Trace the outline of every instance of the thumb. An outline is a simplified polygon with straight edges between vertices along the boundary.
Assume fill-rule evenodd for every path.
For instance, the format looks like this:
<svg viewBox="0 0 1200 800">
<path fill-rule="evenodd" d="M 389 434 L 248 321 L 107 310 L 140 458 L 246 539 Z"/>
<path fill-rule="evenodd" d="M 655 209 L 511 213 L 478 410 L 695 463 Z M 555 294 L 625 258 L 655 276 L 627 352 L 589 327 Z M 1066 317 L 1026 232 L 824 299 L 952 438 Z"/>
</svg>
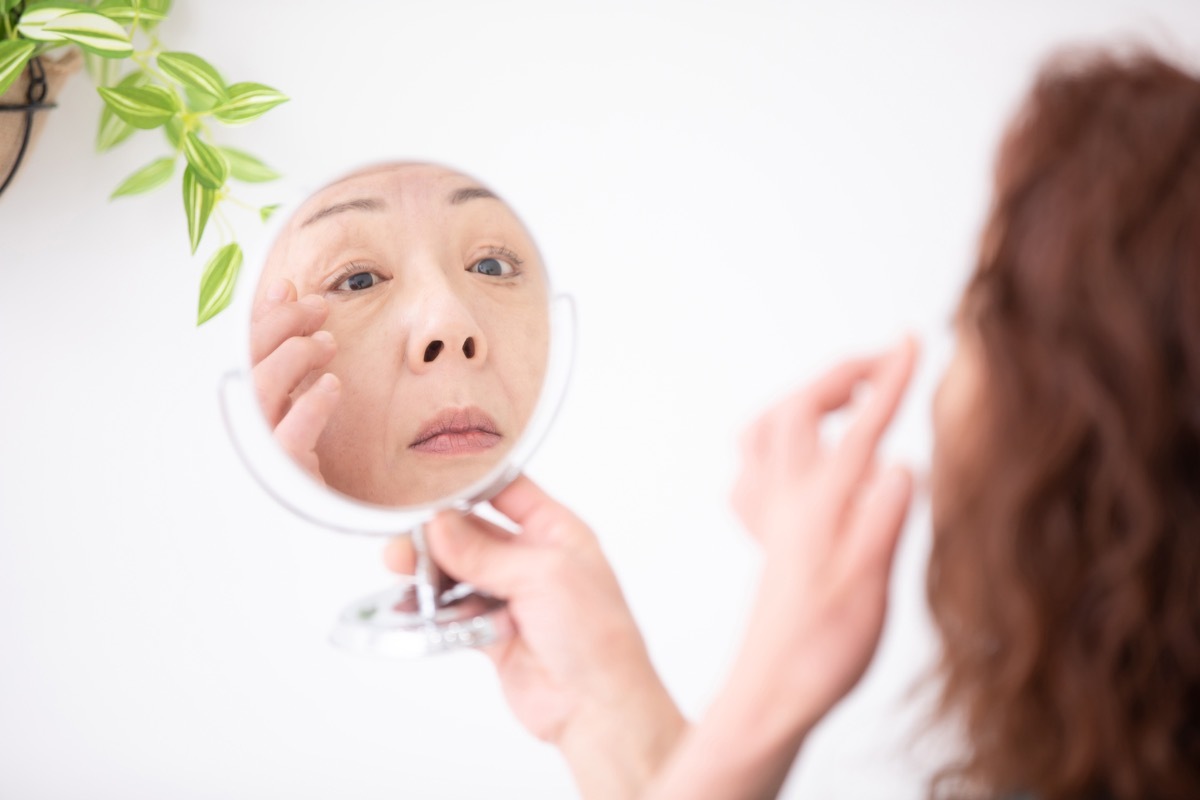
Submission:
<svg viewBox="0 0 1200 800">
<path fill-rule="evenodd" d="M 522 545 L 510 533 L 477 517 L 460 515 L 453 512 L 442 512 L 427 527 L 427 541 L 431 555 L 439 567 L 459 581 L 468 583 L 494 596 L 507 599 L 517 594 L 525 583 L 527 575 L 536 574 L 536 555 L 532 548 Z"/>
</svg>

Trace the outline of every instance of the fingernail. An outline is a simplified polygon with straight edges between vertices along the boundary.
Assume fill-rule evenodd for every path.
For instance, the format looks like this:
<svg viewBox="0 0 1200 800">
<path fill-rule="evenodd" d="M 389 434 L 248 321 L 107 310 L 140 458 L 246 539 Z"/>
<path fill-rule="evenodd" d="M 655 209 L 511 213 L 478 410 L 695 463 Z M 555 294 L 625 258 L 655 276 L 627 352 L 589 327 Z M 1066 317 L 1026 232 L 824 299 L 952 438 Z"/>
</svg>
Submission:
<svg viewBox="0 0 1200 800">
<path fill-rule="evenodd" d="M 315 310 L 323 310 L 326 304 L 324 298 L 315 294 L 310 294 L 300 299 L 298 302 Z"/>
<path fill-rule="evenodd" d="M 329 331 L 323 330 L 318 330 L 312 334 L 312 339 L 329 344 L 333 344 L 335 340 L 333 336 Z"/>
<path fill-rule="evenodd" d="M 288 283 L 285 279 L 281 278 L 275 280 L 270 286 L 267 293 L 267 300 L 274 302 L 279 302 L 285 299 L 288 293 Z"/>
<path fill-rule="evenodd" d="M 316 385 L 318 389 L 328 392 L 332 392 L 337 390 L 339 386 L 339 379 L 332 373 L 324 373 L 318 380 Z"/>
</svg>

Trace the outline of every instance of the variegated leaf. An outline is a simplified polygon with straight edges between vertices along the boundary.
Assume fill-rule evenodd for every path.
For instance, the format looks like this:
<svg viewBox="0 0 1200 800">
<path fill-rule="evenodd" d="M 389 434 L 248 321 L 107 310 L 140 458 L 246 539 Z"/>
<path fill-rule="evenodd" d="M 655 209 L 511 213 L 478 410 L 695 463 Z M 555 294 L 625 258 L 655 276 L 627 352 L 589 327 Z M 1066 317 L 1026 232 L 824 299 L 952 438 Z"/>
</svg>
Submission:
<svg viewBox="0 0 1200 800">
<path fill-rule="evenodd" d="M 158 187 L 167 182 L 173 174 L 175 165 L 175 158 L 165 157 L 154 161 L 130 175 L 111 195 L 110 200 L 118 197 L 142 193 Z"/>
<path fill-rule="evenodd" d="M 194 254 L 200 242 L 216 199 L 216 192 L 200 183 L 197 179 L 194 169 L 189 165 L 185 170 L 183 181 L 183 197 L 191 250 Z"/>
<path fill-rule="evenodd" d="M 98 91 L 108 106 L 120 117 L 134 127 L 145 129 L 157 127 L 165 123 L 180 110 L 177 98 L 170 92 L 158 86 L 129 87 L 99 88 Z"/>
<path fill-rule="evenodd" d="M 123 58 L 132 54 L 133 48 L 128 34 L 121 25 L 98 13 L 86 11 L 62 15 L 44 24 L 41 31 L 46 34 L 55 34 L 65 40 L 73 42 L 88 51 L 104 57 L 115 58 Z"/>
<path fill-rule="evenodd" d="M 234 287 L 243 261 L 243 252 L 236 242 L 224 246 L 217 251 L 207 264 L 201 279 L 197 325 L 203 324 L 228 306 L 232 299 Z"/>
<path fill-rule="evenodd" d="M 32 42 L 13 40 L 0 42 L 0 95 L 21 75 L 37 46 Z"/>
<path fill-rule="evenodd" d="M 230 85 L 227 90 L 228 100 L 214 108 L 212 113 L 218 120 L 231 125 L 242 124 L 253 120 L 275 107 L 288 100 L 287 96 L 270 87 L 261 84 L 247 82 Z"/>
</svg>

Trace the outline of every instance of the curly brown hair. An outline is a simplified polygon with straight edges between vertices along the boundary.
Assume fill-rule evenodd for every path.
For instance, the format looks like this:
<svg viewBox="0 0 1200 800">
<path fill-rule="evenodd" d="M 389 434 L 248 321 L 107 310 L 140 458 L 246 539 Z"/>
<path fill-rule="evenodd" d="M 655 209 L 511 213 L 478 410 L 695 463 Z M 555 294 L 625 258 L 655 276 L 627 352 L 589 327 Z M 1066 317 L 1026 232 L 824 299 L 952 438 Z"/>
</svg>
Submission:
<svg viewBox="0 0 1200 800">
<path fill-rule="evenodd" d="M 954 467 L 953 496 L 940 504 L 927 580 L 928 601 L 942 640 L 939 715 L 962 724 L 967 743 L 966 756 L 934 779 L 932 795 L 997 797 L 1025 791 L 1042 800 L 1200 798 L 1200 80 L 1149 52 L 1076 52 L 1058 55 L 1044 67 L 999 150 L 992 208 L 981 242 L 979 262 L 962 300 L 961 323 L 980 346 L 983 400 L 975 412 L 976 438 Z"/>
</svg>

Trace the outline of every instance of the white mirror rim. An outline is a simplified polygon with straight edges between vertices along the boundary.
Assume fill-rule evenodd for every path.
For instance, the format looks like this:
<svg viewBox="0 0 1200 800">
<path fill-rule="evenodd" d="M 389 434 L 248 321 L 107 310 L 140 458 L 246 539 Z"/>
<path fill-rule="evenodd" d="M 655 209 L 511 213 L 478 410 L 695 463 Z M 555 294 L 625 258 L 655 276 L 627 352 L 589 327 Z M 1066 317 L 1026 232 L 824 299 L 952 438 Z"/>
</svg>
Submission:
<svg viewBox="0 0 1200 800">
<path fill-rule="evenodd" d="M 574 356 L 575 308 L 569 295 L 550 295 L 550 345 L 546 372 L 534 412 L 516 444 L 497 465 L 481 478 L 437 502 L 415 506 L 389 507 L 363 502 L 334 490 L 313 479 L 278 445 L 259 405 L 253 379 L 250 348 L 254 290 L 272 246 L 294 211 L 315 192 L 354 170 L 344 169 L 322 181 L 302 188 L 294 184 L 285 192 L 290 201 L 280 205 L 259 237 L 247 249 L 235 299 L 227 313 L 239 320 L 238 355 L 233 368 L 224 375 L 218 392 L 228 437 L 247 469 L 269 495 L 303 519 L 339 531 L 387 536 L 406 533 L 446 508 L 466 509 L 490 498 L 517 476 L 551 427 L 565 394 Z M 361 166 L 379 163 L 388 159 L 376 159 Z"/>
</svg>

